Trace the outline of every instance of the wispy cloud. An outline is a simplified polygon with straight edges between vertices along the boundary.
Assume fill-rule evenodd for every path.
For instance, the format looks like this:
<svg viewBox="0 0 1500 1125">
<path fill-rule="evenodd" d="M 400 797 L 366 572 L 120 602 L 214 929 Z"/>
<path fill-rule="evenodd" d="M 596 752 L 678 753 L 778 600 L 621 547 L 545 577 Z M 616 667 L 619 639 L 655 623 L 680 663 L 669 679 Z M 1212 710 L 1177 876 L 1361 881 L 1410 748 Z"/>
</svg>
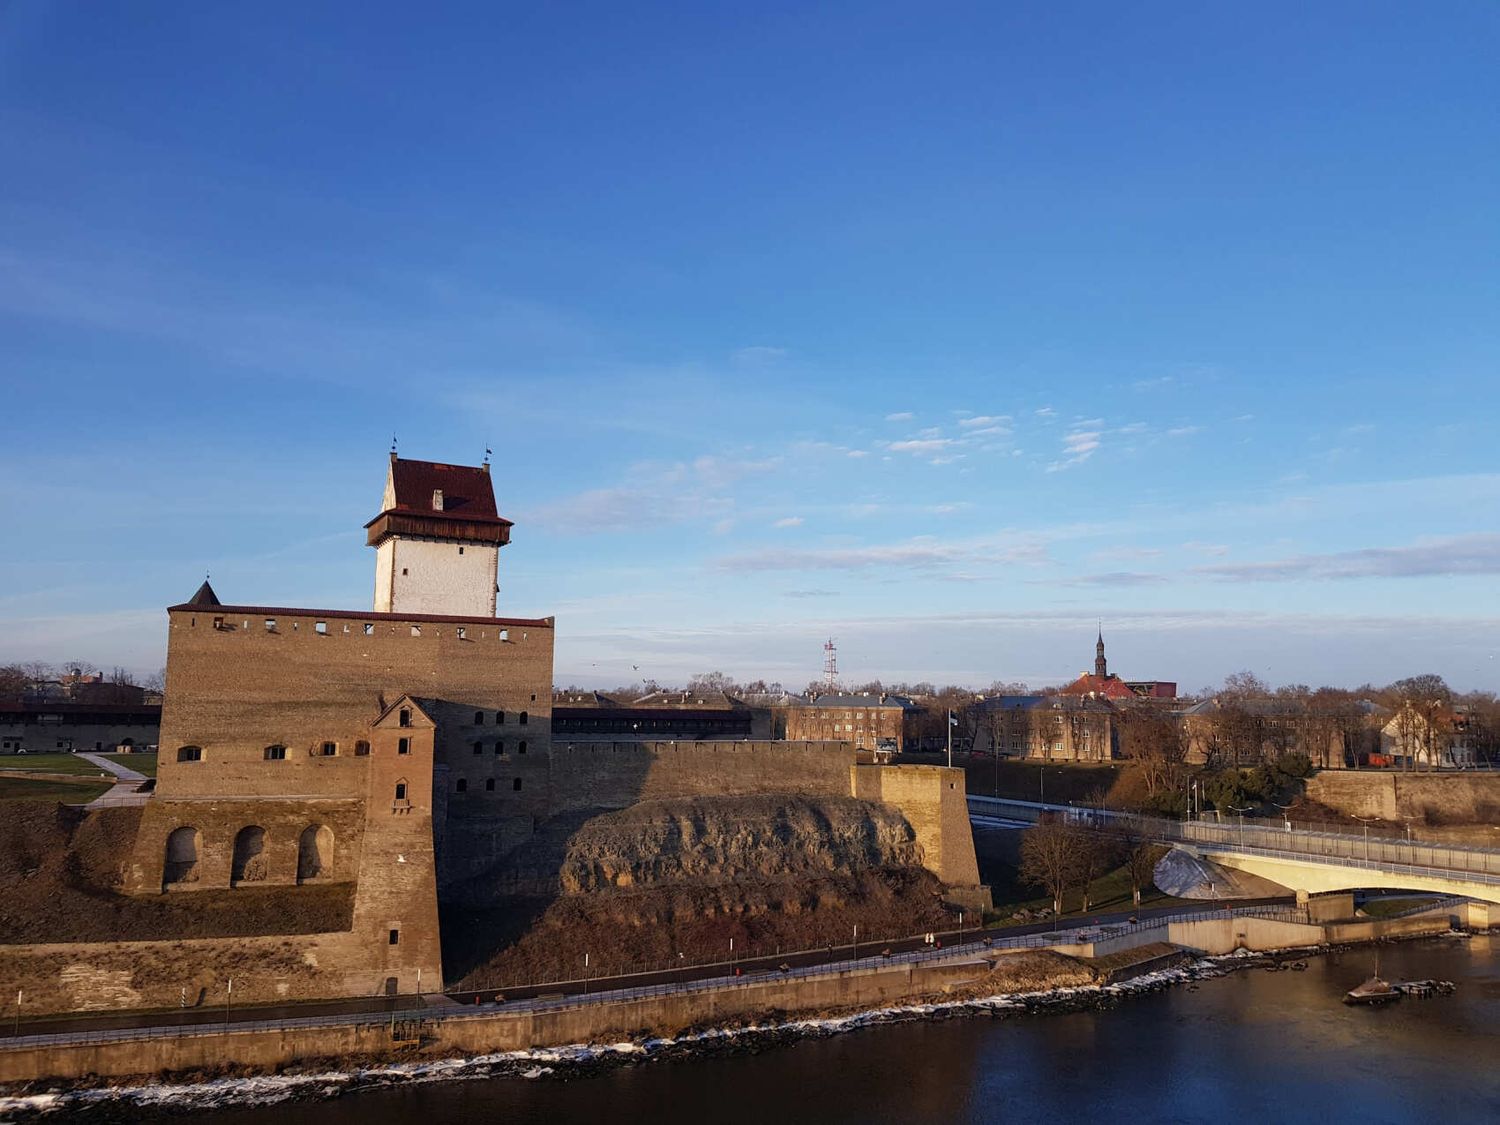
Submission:
<svg viewBox="0 0 1500 1125">
<path fill-rule="evenodd" d="M 952 438 L 928 437 L 922 438 L 888 442 L 885 447 L 892 452 L 925 455 L 941 453 L 958 443 Z"/>
<path fill-rule="evenodd" d="M 982 540 L 945 542 L 929 537 L 918 537 L 901 543 L 788 551 L 783 549 L 752 551 L 717 559 L 717 569 L 736 572 L 752 572 L 786 570 L 837 570 L 854 572 L 881 569 L 937 571 L 960 565 L 970 567 L 981 564 L 1038 566 L 1049 562 L 1046 537 L 1028 533 Z"/>
<path fill-rule="evenodd" d="M 1324 554 L 1307 554 L 1257 563 L 1225 564 L 1197 567 L 1194 572 L 1220 581 L 1245 582 L 1276 582 L 1304 580 L 1500 575 L 1500 534 L 1473 534 L 1424 540 L 1402 547 L 1376 547 Z"/>
<path fill-rule="evenodd" d="M 1006 415 L 995 416 L 987 415 L 965 417 L 959 420 L 958 424 L 961 428 L 968 429 L 983 428 L 996 429 L 1007 427 L 1011 421 L 1010 416 Z"/>
<path fill-rule="evenodd" d="M 774 459 L 754 460 L 704 456 L 689 462 L 638 465 L 629 472 L 627 483 L 611 488 L 589 490 L 537 508 L 526 517 L 539 525 L 572 533 L 608 532 L 647 526 L 706 520 L 720 533 L 731 529 L 735 502 L 728 489 L 745 477 L 770 471 L 779 463 Z"/>
<path fill-rule="evenodd" d="M 911 412 L 896 412 L 885 415 L 885 420 L 889 422 L 900 422 L 912 420 L 915 415 Z"/>
<path fill-rule="evenodd" d="M 1047 465 L 1047 472 L 1056 472 L 1085 462 L 1100 448 L 1102 431 L 1098 429 L 1083 429 L 1070 432 L 1063 439 L 1063 457 Z"/>
<path fill-rule="evenodd" d="M 779 347 L 755 345 L 738 349 L 731 355 L 734 362 L 741 365 L 752 366 L 762 365 L 776 362 L 787 357 L 789 353 L 787 349 Z"/>
<path fill-rule="evenodd" d="M 804 522 L 803 518 L 799 516 L 791 516 L 779 519 L 774 522 L 773 526 L 777 528 L 789 528 L 801 526 Z"/>
</svg>

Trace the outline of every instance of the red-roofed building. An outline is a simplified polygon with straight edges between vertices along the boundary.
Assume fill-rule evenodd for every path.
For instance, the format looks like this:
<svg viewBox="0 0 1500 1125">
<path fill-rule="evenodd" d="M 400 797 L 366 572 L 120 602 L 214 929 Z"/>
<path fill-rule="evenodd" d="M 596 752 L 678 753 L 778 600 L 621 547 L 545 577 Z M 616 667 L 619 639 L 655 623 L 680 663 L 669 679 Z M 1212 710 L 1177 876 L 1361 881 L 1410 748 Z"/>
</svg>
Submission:
<svg viewBox="0 0 1500 1125">
<path fill-rule="evenodd" d="M 498 550 L 509 542 L 511 522 L 498 515 L 488 464 L 477 467 L 401 459 L 392 451 L 381 512 L 366 525 L 368 544 L 378 550 L 374 608 L 379 612 L 493 617 L 497 612 Z"/>
<path fill-rule="evenodd" d="M 1126 681 L 1108 672 L 1101 629 L 1096 644 L 1096 659 L 1093 673 L 1083 673 L 1072 683 L 1061 689 L 1059 694 L 1089 696 L 1122 701 L 1142 698 L 1155 699 L 1175 699 L 1177 686 L 1175 682 L 1159 681 Z"/>
</svg>

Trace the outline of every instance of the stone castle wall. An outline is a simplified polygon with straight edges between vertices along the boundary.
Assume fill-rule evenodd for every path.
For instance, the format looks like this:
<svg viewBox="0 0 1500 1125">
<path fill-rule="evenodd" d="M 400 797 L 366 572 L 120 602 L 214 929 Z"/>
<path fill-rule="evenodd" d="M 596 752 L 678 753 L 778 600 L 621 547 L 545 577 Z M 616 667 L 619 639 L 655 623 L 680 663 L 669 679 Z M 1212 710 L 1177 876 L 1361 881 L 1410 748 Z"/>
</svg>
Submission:
<svg viewBox="0 0 1500 1125">
<path fill-rule="evenodd" d="M 980 882 L 966 800 L 964 773 L 961 769 L 936 766 L 853 765 L 850 770 L 849 787 L 855 797 L 884 803 L 897 809 L 913 827 L 924 854 L 923 865 L 951 887 L 977 887 Z"/>
<path fill-rule="evenodd" d="M 720 742 L 629 742 L 559 742 L 553 746 L 551 761 L 552 813 L 601 808 L 623 809 L 639 801 L 704 796 L 734 796 L 781 793 L 811 796 L 850 796 L 849 770 L 856 760 L 853 746 L 847 742 L 724 741 Z"/>
</svg>

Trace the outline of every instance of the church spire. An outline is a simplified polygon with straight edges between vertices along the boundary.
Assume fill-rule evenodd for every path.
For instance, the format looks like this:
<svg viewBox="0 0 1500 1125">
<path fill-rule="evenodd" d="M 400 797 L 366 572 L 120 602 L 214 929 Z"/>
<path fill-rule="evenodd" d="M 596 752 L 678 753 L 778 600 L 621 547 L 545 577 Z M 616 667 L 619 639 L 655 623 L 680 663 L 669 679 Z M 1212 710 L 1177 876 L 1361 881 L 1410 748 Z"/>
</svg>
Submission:
<svg viewBox="0 0 1500 1125">
<path fill-rule="evenodd" d="M 1104 641 L 1102 637 L 1102 623 L 1101 621 L 1096 645 L 1095 676 L 1101 679 L 1107 679 L 1108 675 Z"/>
</svg>

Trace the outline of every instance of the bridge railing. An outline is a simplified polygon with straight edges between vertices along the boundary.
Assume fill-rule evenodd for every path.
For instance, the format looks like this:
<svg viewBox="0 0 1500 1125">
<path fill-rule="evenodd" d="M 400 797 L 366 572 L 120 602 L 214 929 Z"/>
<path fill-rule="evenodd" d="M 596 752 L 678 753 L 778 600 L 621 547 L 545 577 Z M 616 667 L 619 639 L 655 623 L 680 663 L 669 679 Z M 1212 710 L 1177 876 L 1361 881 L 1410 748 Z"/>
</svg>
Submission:
<svg viewBox="0 0 1500 1125">
<path fill-rule="evenodd" d="M 968 804 L 971 815 L 998 817 L 1035 824 L 1047 813 L 1071 822 L 1108 830 L 1135 832 L 1165 841 L 1223 846 L 1338 862 L 1345 865 L 1435 870 L 1473 876 L 1486 883 L 1500 881 L 1500 850 L 1408 840 L 1287 829 L 1284 823 L 1268 825 L 1248 821 L 1221 823 L 1201 820 L 1183 821 L 1095 808 L 969 796 Z"/>
</svg>

